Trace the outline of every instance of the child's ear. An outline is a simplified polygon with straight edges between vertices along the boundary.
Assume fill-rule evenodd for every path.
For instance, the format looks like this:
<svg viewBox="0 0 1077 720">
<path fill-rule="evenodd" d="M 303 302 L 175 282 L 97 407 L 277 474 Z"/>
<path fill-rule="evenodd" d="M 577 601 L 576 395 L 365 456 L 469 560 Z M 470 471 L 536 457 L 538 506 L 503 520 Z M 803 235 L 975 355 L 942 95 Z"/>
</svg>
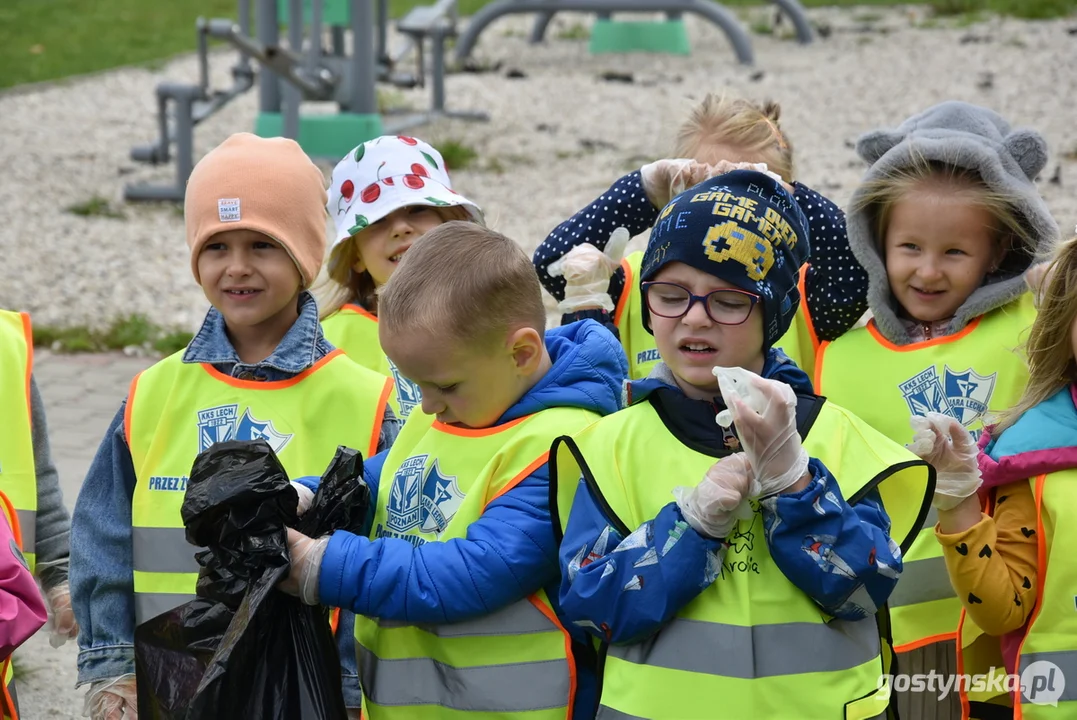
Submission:
<svg viewBox="0 0 1077 720">
<path fill-rule="evenodd" d="M 510 334 L 509 343 L 514 363 L 519 374 L 528 375 L 538 370 L 542 360 L 544 345 L 543 337 L 532 327 L 522 327 Z"/>
</svg>

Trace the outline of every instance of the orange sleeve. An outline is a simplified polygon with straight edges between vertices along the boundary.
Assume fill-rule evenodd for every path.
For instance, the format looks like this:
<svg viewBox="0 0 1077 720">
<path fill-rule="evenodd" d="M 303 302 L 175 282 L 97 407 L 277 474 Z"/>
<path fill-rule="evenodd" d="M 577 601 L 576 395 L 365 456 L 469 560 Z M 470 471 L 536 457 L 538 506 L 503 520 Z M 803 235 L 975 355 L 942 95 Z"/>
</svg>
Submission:
<svg viewBox="0 0 1077 720">
<path fill-rule="evenodd" d="M 1022 627 L 1030 615 L 1036 600 L 1037 575 L 1037 550 L 1035 502 L 1030 483 L 1022 481 L 997 488 L 994 516 L 982 515 L 980 522 L 962 533 L 942 534 L 937 524 L 934 532 L 941 545 L 951 583 L 971 618 L 989 635 L 998 636 Z"/>
</svg>

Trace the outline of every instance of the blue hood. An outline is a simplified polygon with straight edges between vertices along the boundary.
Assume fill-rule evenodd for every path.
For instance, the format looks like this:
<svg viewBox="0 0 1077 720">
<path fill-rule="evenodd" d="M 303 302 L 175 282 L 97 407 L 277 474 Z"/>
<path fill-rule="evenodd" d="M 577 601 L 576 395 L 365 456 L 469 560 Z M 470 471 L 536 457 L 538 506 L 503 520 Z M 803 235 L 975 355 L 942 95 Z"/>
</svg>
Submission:
<svg viewBox="0 0 1077 720">
<path fill-rule="evenodd" d="M 1072 385 L 1064 388 L 1026 412 L 997 438 L 992 438 L 989 431 L 981 435 L 979 462 L 984 488 L 990 488 L 1077 466 L 1077 449 L 1072 442 L 1077 433 L 1077 386 Z"/>
<path fill-rule="evenodd" d="M 547 331 L 545 336 L 546 346 L 552 361 L 552 366 L 542 379 L 498 420 L 498 424 L 554 407 L 578 407 L 606 415 L 619 410 L 623 383 L 628 378 L 628 369 L 624 351 L 616 338 L 600 324 L 592 320 L 584 320 Z"/>
</svg>

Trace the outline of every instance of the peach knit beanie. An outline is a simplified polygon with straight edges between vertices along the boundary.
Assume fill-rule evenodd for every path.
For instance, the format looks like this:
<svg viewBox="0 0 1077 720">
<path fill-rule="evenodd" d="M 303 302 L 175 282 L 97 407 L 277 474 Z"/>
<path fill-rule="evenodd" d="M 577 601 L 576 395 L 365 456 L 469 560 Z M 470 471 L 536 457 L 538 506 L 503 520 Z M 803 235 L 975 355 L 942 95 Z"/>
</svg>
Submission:
<svg viewBox="0 0 1077 720">
<path fill-rule="evenodd" d="M 304 288 L 309 287 L 317 276 L 324 258 L 326 243 L 326 193 L 324 176 L 295 141 L 282 138 L 262 138 L 249 133 L 238 133 L 231 136 L 201 159 L 194 168 L 187 185 L 184 210 L 187 242 L 190 249 L 192 272 L 200 283 L 196 260 L 202 248 L 214 234 L 235 229 L 248 229 L 262 233 L 276 240 L 287 250 L 302 276 Z"/>
</svg>

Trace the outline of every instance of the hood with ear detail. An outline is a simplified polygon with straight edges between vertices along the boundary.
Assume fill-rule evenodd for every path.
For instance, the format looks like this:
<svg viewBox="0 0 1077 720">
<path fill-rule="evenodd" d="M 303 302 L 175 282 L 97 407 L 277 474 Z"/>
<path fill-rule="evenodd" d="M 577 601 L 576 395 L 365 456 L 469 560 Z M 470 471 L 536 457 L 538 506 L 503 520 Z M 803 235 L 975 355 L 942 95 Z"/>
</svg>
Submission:
<svg viewBox="0 0 1077 720">
<path fill-rule="evenodd" d="M 1022 128 L 1012 129 L 1003 118 L 991 110 L 963 102 L 949 101 L 934 106 L 906 120 L 898 128 L 877 130 L 858 138 L 857 153 L 870 164 L 864 182 L 886 177 L 893 172 L 909 166 L 918 158 L 975 171 L 991 189 L 1008 196 L 1036 241 L 1035 254 L 1018 249 L 1009 253 L 1001 268 L 987 277 L 983 286 L 977 289 L 958 310 L 950 325 L 950 332 L 957 332 L 977 317 L 1017 298 L 1027 290 L 1023 275 L 1031 264 L 1048 258 L 1059 239 L 1059 229 L 1033 182 L 1047 162 L 1047 143 L 1035 130 Z M 883 335 L 896 344 L 909 344 L 911 338 L 897 315 L 897 308 L 892 296 L 870 208 L 858 210 L 864 191 L 863 184 L 853 195 L 847 217 L 849 243 L 853 253 L 869 275 L 868 302 L 878 328 Z"/>
</svg>

